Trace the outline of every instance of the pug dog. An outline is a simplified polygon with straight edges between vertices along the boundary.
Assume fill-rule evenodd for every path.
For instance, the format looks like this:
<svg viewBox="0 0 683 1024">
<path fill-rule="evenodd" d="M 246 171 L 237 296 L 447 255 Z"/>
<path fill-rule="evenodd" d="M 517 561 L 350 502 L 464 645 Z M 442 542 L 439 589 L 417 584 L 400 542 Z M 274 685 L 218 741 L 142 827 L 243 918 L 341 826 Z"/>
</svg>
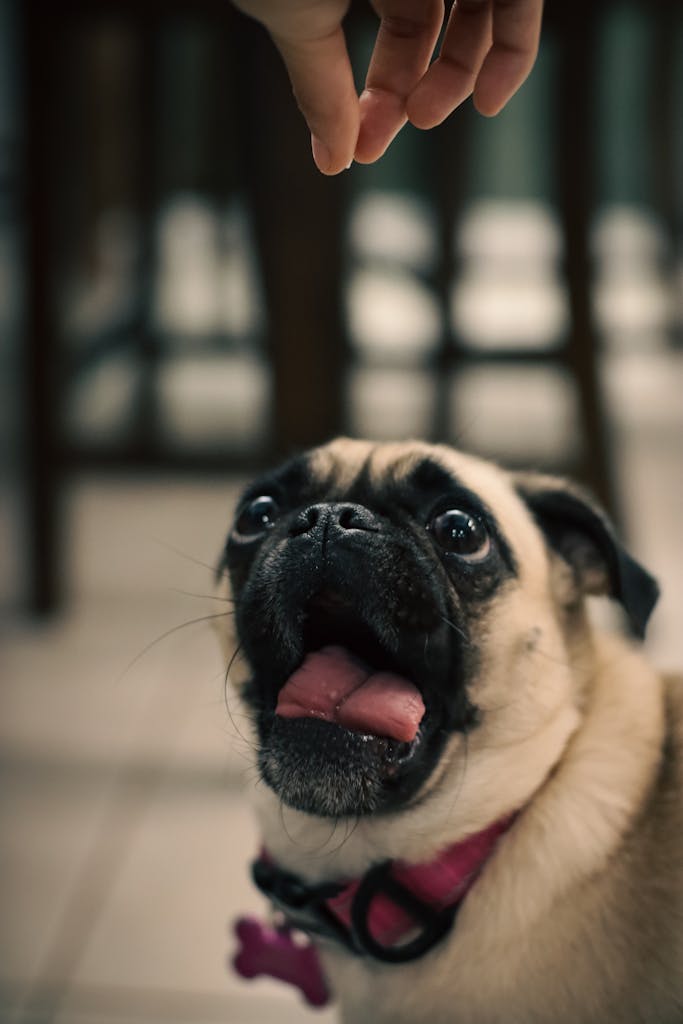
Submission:
<svg viewBox="0 0 683 1024">
<path fill-rule="evenodd" d="M 606 516 L 574 485 L 549 476 L 513 473 L 445 446 L 338 439 L 288 462 L 249 487 L 241 499 L 220 565 L 220 577 L 229 577 L 240 653 L 246 670 L 238 692 L 253 725 L 255 757 L 262 784 L 255 789 L 263 849 L 254 867 L 255 880 L 290 924 L 307 932 L 318 951 L 345 1022 L 383 1024 L 679 1024 L 683 1019 L 683 684 L 658 676 L 637 645 L 658 596 L 657 583 L 621 547 Z M 587 607 L 587 595 L 607 595 L 620 604 L 629 630 L 598 630 Z"/>
</svg>

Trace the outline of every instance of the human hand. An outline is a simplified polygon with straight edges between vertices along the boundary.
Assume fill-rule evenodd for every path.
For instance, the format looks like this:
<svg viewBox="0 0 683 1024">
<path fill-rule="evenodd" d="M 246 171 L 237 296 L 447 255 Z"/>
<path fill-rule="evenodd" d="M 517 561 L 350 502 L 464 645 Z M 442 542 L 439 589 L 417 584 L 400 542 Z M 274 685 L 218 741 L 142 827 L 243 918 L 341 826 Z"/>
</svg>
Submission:
<svg viewBox="0 0 683 1024">
<path fill-rule="evenodd" d="M 351 0 L 235 0 L 237 6 L 265 25 L 284 59 L 299 107 L 311 131 L 314 162 L 324 174 L 335 174 L 349 166 L 352 160 L 367 164 L 378 159 L 407 120 L 423 130 L 438 125 L 472 93 L 476 110 L 487 116 L 497 114 L 526 78 L 535 61 L 538 48 L 543 0 L 457 0 L 450 10 L 438 57 L 430 64 L 445 17 L 443 0 L 371 0 L 381 20 L 363 91 L 359 99 L 356 93 L 342 23 Z"/>
</svg>

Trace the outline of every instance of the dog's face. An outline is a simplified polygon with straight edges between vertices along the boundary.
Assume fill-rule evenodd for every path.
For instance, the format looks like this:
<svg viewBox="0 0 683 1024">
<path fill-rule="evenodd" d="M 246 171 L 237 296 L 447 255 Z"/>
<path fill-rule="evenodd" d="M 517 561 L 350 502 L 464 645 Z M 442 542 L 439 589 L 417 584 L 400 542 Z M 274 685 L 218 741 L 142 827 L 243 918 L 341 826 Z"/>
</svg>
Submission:
<svg viewBox="0 0 683 1024">
<path fill-rule="evenodd" d="M 251 675 L 242 692 L 257 727 L 261 776 L 285 804 L 314 815 L 338 818 L 399 811 L 420 802 L 438 780 L 442 760 L 492 721 L 493 742 L 510 743 L 535 733 L 561 706 L 577 698 L 567 650 L 581 633 L 585 592 L 609 592 L 623 603 L 636 628 L 641 630 L 657 595 L 651 579 L 619 549 L 604 519 L 574 491 L 547 477 L 514 477 L 489 464 L 449 449 L 415 443 L 380 445 L 342 439 L 297 458 L 252 485 L 241 499 L 220 568 L 228 571 L 234 593 L 237 635 Z"/>
</svg>

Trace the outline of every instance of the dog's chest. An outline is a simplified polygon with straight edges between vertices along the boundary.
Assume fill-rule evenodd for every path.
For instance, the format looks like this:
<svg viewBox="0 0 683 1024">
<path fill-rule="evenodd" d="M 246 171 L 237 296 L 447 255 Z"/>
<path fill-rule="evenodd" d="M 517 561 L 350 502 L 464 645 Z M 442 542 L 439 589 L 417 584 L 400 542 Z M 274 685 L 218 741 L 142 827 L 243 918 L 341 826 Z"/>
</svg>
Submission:
<svg viewBox="0 0 683 1024">
<path fill-rule="evenodd" d="M 647 1020 L 660 1023 L 670 1020 L 664 1004 L 660 1013 L 655 1007 L 656 998 L 646 1008 L 636 1005 L 652 979 L 644 975 L 639 981 L 633 957 L 615 949 L 607 951 L 610 927 L 603 929 L 593 921 L 580 922 L 572 906 L 565 907 L 545 926 L 541 925 L 525 935 L 495 935 L 477 923 L 458 929 L 439 949 L 413 963 L 401 965 L 378 965 L 341 955 L 323 955 L 339 1003 L 344 1024 L 507 1024 L 608 1024 L 631 1024 Z M 631 961 L 632 969 L 624 973 L 624 963 Z M 590 942 L 591 930 L 597 946 Z"/>
</svg>

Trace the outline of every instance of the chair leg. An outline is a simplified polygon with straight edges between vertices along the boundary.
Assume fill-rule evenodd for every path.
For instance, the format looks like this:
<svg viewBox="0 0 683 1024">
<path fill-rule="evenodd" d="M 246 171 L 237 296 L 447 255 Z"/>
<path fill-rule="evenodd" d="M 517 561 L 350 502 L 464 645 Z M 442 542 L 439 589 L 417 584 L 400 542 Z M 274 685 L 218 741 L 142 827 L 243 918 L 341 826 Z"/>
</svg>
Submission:
<svg viewBox="0 0 683 1024">
<path fill-rule="evenodd" d="M 239 33 L 240 51 L 235 58 L 241 76 L 243 101 L 240 150 L 269 321 L 268 331 L 273 380 L 272 455 L 277 455 L 325 440 L 344 429 L 346 342 L 342 304 L 344 267 L 343 237 L 346 190 L 343 176 L 324 178 L 313 166 L 304 122 L 294 103 L 284 69 L 265 34 L 254 24 L 245 23 Z"/>
<path fill-rule="evenodd" d="M 45 615 L 55 610 L 60 600 L 58 501 L 59 495 L 59 472 L 57 442 L 57 335 L 52 288 L 53 245 L 50 203 L 50 176 L 53 171 L 51 159 L 54 124 L 51 107 L 56 21 L 52 7 L 33 0 L 27 0 L 21 7 L 24 52 L 25 142 L 23 152 L 25 248 L 24 336 L 22 376 L 25 462 L 24 491 L 25 499 L 24 516 L 27 592 L 27 604 L 35 615 Z"/>
<path fill-rule="evenodd" d="M 596 73 L 596 17 L 582 10 L 582 3 L 559 5 L 556 11 L 560 57 L 558 119 L 558 175 L 560 215 L 565 247 L 565 266 L 570 312 L 570 332 L 566 353 L 568 366 L 577 387 L 583 433 L 580 469 L 585 481 L 614 517 L 617 513 L 613 472 L 610 461 L 607 419 L 600 379 L 599 341 L 592 311 L 591 292 L 592 273 L 589 246 L 590 229 L 595 197 L 596 145 L 596 127 L 593 123 Z"/>
</svg>

